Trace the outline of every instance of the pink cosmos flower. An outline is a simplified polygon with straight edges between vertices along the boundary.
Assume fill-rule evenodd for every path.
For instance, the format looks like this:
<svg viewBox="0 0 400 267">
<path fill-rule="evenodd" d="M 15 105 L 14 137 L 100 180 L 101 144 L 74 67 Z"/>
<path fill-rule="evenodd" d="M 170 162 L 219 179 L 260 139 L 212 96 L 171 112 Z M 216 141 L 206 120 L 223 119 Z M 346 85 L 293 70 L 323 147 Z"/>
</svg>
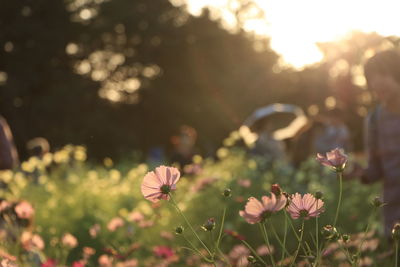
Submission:
<svg viewBox="0 0 400 267">
<path fill-rule="evenodd" d="M 42 262 L 41 267 L 56 267 L 57 265 L 57 261 L 53 259 L 48 259 L 43 263 Z"/>
<path fill-rule="evenodd" d="M 153 253 L 157 256 L 161 258 L 167 259 L 173 257 L 175 254 L 173 250 L 170 247 L 166 246 L 155 246 L 153 249 Z"/>
<path fill-rule="evenodd" d="M 62 240 L 62 244 L 70 248 L 73 248 L 77 246 L 78 245 L 78 241 L 77 240 L 72 234 L 68 233 L 67 233 L 63 235 Z"/>
<path fill-rule="evenodd" d="M 0 203 L 0 212 L 2 212 L 11 207 L 11 203 L 5 200 L 2 200 Z"/>
<path fill-rule="evenodd" d="M 144 220 L 145 217 L 144 216 L 141 212 L 137 211 L 134 211 L 128 214 L 128 221 L 132 222 L 136 222 L 136 223 L 141 221 Z"/>
<path fill-rule="evenodd" d="M 95 224 L 89 229 L 89 233 L 92 238 L 96 238 L 101 229 L 101 228 L 99 224 Z"/>
<path fill-rule="evenodd" d="M 285 196 L 283 195 L 278 198 L 273 194 L 271 194 L 271 197 L 263 196 L 262 198 L 262 202 L 253 197 L 249 198 L 244 211 L 240 211 L 239 213 L 248 223 L 252 224 L 260 222 L 270 217 L 274 213 L 284 208 L 287 200 Z"/>
<path fill-rule="evenodd" d="M 98 262 L 100 267 L 112 267 L 112 258 L 109 256 L 105 254 L 101 255 L 98 259 Z"/>
<path fill-rule="evenodd" d="M 40 235 L 34 234 L 30 233 L 32 232 L 24 231 L 21 236 L 20 239 L 22 245 L 27 251 L 36 250 L 43 250 L 45 246 L 43 239 L 39 236 Z"/>
<path fill-rule="evenodd" d="M 173 167 L 160 166 L 155 169 L 155 171 L 147 173 L 144 178 L 141 187 L 141 191 L 145 198 L 155 203 L 162 199 L 169 200 L 169 193 L 174 190 L 176 190 L 176 184 L 180 177 L 180 173 L 178 169 Z"/>
<path fill-rule="evenodd" d="M 124 226 L 125 223 L 122 218 L 118 217 L 113 218 L 109 223 L 108 222 L 107 229 L 112 232 L 113 232 L 119 228 L 123 226 Z"/>
<path fill-rule="evenodd" d="M 287 210 L 293 219 L 297 219 L 301 217 L 301 218 L 308 219 L 311 217 L 316 217 L 320 215 L 324 210 L 323 206 L 324 202 L 320 199 L 316 199 L 313 195 L 308 193 L 303 196 L 303 197 L 298 193 L 297 193 L 293 195 L 292 196 L 289 206 L 288 205 Z"/>
<path fill-rule="evenodd" d="M 337 148 L 327 153 L 326 152 L 326 157 L 319 153 L 317 155 L 316 160 L 320 162 L 322 165 L 333 168 L 336 171 L 343 171 L 344 168 L 348 158 L 348 156 L 344 154 L 342 149 Z"/>
<path fill-rule="evenodd" d="M 25 201 L 23 201 L 16 205 L 14 209 L 17 215 L 20 219 L 28 219 L 32 218 L 34 214 L 34 210 L 32 206 L 29 202 Z"/>
<path fill-rule="evenodd" d="M 71 266 L 72 267 L 85 267 L 85 263 L 84 263 L 81 261 L 74 261 Z"/>
</svg>

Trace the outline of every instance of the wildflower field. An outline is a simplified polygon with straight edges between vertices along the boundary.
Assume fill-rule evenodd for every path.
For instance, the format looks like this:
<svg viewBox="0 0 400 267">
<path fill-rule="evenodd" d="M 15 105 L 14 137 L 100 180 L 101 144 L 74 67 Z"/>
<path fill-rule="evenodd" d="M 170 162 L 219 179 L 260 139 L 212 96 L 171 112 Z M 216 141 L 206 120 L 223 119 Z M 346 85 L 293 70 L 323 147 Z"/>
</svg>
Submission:
<svg viewBox="0 0 400 267">
<path fill-rule="evenodd" d="M 320 162 L 312 157 L 296 170 L 283 163 L 272 163 L 248 154 L 242 149 L 225 147 L 220 149 L 214 159 L 195 156 L 193 165 L 188 166 L 182 170 L 172 167 L 149 166 L 143 163 L 131 162 L 116 164 L 107 158 L 101 166 L 87 162 L 85 147 L 67 146 L 61 150 L 40 159 L 32 158 L 21 164 L 21 169 L 15 172 L 5 171 L 0 174 L 2 185 L 0 209 L 2 218 L 1 233 L 2 237 L 1 250 L 2 266 L 255 266 L 392 266 L 396 265 L 393 247 L 398 243 L 383 237 L 380 219 L 380 201 L 374 198 L 380 194 L 379 185 L 365 186 L 356 181 L 344 179 L 341 192 L 338 175 L 347 175 L 336 165 L 328 166 L 332 162 L 320 155 Z M 337 207 L 340 194 L 342 203 Z"/>
</svg>

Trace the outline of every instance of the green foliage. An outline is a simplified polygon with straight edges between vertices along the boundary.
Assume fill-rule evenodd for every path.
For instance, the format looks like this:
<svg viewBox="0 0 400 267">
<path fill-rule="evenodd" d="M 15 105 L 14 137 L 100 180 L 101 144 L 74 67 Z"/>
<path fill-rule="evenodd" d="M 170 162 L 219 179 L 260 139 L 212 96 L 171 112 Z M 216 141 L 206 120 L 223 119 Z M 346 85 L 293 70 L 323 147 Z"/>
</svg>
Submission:
<svg viewBox="0 0 400 267">
<path fill-rule="evenodd" d="M 183 236 L 198 245 L 183 221 L 169 202 L 164 201 L 154 204 L 144 199 L 140 191 L 141 182 L 148 169 L 146 165 L 133 162 L 126 166 L 119 168 L 126 170 L 121 172 L 108 162 L 107 166 L 91 165 L 86 160 L 85 148 L 68 146 L 53 154 L 46 154 L 42 160 L 32 158 L 21 165 L 21 170 L 14 172 L 1 172 L 0 179 L 9 185 L 2 192 L 2 196 L 9 201 L 27 200 L 35 207 L 35 217 L 32 230 L 41 235 L 46 245 L 43 254 L 50 258 L 59 258 L 60 253 L 67 253 L 69 261 L 81 259 L 82 248 L 86 246 L 96 248 L 97 254 L 91 258 L 90 264 L 96 265 L 97 257 L 107 252 L 115 257 L 114 261 L 122 261 L 127 258 L 136 258 L 148 264 L 161 261 L 153 256 L 154 246 L 164 245 L 177 249 L 180 259 L 175 264 L 185 266 L 185 259 L 190 255 L 189 251 L 180 248 L 186 246 Z M 268 163 L 248 155 L 243 150 L 236 148 L 223 148 L 217 160 L 196 158 L 196 164 L 200 164 L 202 168 L 199 174 L 185 174 L 178 183 L 173 195 L 180 208 L 187 217 L 203 240 L 209 242 L 209 232 L 201 231 L 201 225 L 210 218 L 216 218 L 216 230 L 220 227 L 222 209 L 226 202 L 227 210 L 224 229 L 234 230 L 245 237 L 248 242 L 255 246 L 260 246 L 263 242 L 257 228 L 246 223 L 238 213 L 243 210 L 247 198 L 251 196 L 258 197 L 269 194 L 271 184 L 278 183 L 288 194 L 322 191 L 326 210 L 319 219 L 320 226 L 331 224 L 335 213 L 337 186 L 335 173 L 323 168 L 313 159 L 305 162 L 298 171 L 282 163 Z M 343 203 L 338 223 L 339 232 L 345 234 L 359 233 L 365 230 L 366 220 L 373 210 L 370 201 L 379 193 L 379 186 L 369 187 L 361 185 L 356 181 L 345 181 Z M 78 246 L 70 251 L 62 243 L 62 236 L 67 232 L 78 238 Z M 240 242 L 224 234 L 221 244 L 222 250 L 227 253 Z M 284 214 L 280 213 L 272 217 L 272 222 L 278 234 L 282 237 L 284 230 L 283 224 Z M 124 224 L 115 230 L 111 230 L 110 221 L 114 218 L 121 218 Z M 95 238 L 88 233 L 94 224 L 100 224 L 100 231 Z M 315 233 L 313 219 L 306 222 L 306 232 Z M 175 228 L 182 225 L 186 227 L 183 235 L 175 235 Z M 232 193 L 230 198 L 223 197 L 224 188 L 230 188 Z M 372 229 L 380 229 L 378 221 L 374 216 Z M 312 236 L 305 236 L 305 240 L 313 247 Z M 288 244 L 288 250 L 293 251 L 296 245 L 292 242 Z M 279 244 L 273 240 L 272 246 L 279 249 Z M 135 219 L 132 212 L 141 215 Z M 288 238 L 294 239 L 294 235 L 290 234 Z M 296 228 L 301 226 L 295 221 Z"/>
</svg>

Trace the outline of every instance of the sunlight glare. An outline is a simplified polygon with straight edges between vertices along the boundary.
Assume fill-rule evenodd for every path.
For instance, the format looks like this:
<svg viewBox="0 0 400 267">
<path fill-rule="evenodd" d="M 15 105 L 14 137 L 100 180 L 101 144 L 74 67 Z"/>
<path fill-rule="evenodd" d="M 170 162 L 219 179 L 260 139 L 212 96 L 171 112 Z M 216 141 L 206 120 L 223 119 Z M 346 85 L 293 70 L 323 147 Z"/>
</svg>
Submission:
<svg viewBox="0 0 400 267">
<path fill-rule="evenodd" d="M 317 42 L 323 42 L 334 41 L 344 37 L 354 30 L 366 32 L 376 32 L 382 36 L 399 35 L 400 16 L 396 13 L 400 10 L 400 1 L 392 0 L 382 0 L 378 2 L 370 0 L 354 0 L 350 1 L 342 0 L 331 1 L 323 0 L 305 0 L 301 1 L 287 0 L 254 0 L 265 12 L 265 18 L 261 20 L 248 20 L 243 27 L 248 31 L 252 31 L 260 35 L 265 35 L 271 37 L 271 47 L 282 56 L 284 62 L 297 68 L 301 68 L 308 64 L 319 62 L 322 58 L 322 54 L 316 45 Z M 198 15 L 203 7 L 207 6 L 220 9 L 220 14 L 226 13 L 229 0 L 187 0 L 188 10 L 193 14 Z M 223 20 L 228 16 L 222 15 Z"/>
</svg>

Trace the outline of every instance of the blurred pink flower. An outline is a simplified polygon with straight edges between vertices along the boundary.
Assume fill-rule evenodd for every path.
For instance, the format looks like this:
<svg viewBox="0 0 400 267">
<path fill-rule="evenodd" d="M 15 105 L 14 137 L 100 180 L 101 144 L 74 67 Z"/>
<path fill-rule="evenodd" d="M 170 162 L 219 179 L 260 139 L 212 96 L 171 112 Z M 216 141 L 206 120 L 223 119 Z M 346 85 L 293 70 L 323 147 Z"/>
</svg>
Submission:
<svg viewBox="0 0 400 267">
<path fill-rule="evenodd" d="M 344 154 L 342 149 L 337 148 L 333 150 L 330 150 L 332 151 L 326 153 L 326 157 L 319 153 L 317 155 L 316 160 L 320 162 L 321 164 L 325 166 L 330 167 L 337 171 L 343 171 L 344 168 L 348 158 L 347 155 Z"/>
<path fill-rule="evenodd" d="M 78 244 L 78 240 L 77 242 L 76 236 L 75 238 L 72 234 L 68 233 L 65 233 L 62 238 L 62 240 L 61 240 L 63 245 L 67 247 L 72 248 L 76 247 Z"/>
<path fill-rule="evenodd" d="M 99 232 L 100 232 L 101 228 L 99 224 L 95 224 L 89 229 L 89 233 L 92 238 L 98 237 L 97 236 Z"/>
<path fill-rule="evenodd" d="M 250 254 L 250 250 L 245 246 L 241 244 L 237 245 L 235 245 L 229 253 L 228 257 L 234 265 L 235 266 L 247 266 L 248 264 L 247 258 Z"/>
<path fill-rule="evenodd" d="M 167 240 L 173 240 L 174 238 L 174 234 L 173 236 L 172 232 L 165 231 L 161 231 L 160 234 L 161 237 Z"/>
<path fill-rule="evenodd" d="M 244 211 L 240 211 L 239 213 L 248 223 L 252 224 L 260 222 L 270 217 L 274 213 L 284 208 L 286 204 L 286 197 L 282 195 L 281 197 L 277 198 L 275 194 L 271 194 L 271 197 L 263 196 L 262 198 L 262 202 L 253 197 L 249 198 Z"/>
<path fill-rule="evenodd" d="M 32 232 L 24 231 L 21 236 L 20 239 L 22 245 L 24 249 L 29 251 L 32 250 L 43 250 L 45 246 L 43 239 L 39 236 L 40 235 L 34 234 L 30 233 Z"/>
<path fill-rule="evenodd" d="M 18 264 L 16 263 L 17 262 L 11 261 L 8 259 L 1 259 L 0 264 L 1 267 L 18 267 Z"/>
<path fill-rule="evenodd" d="M 90 258 L 90 257 L 96 253 L 96 250 L 93 248 L 85 246 L 84 248 L 83 246 L 83 258 L 86 259 Z"/>
<path fill-rule="evenodd" d="M 157 256 L 161 258 L 166 259 L 173 257 L 175 254 L 171 247 L 165 246 L 155 246 L 153 249 L 153 253 Z"/>
<path fill-rule="evenodd" d="M 317 200 L 313 195 L 308 193 L 303 196 L 303 198 L 299 193 L 295 193 L 297 194 L 292 195 L 290 203 L 288 207 L 287 206 L 287 210 L 293 219 L 297 219 L 301 217 L 301 218 L 308 219 L 311 217 L 318 217 L 324 210 L 323 206 L 324 202 L 321 200 Z"/>
<path fill-rule="evenodd" d="M 56 267 L 57 265 L 57 261 L 54 259 L 47 259 L 47 260 L 39 266 L 44 267 Z"/>
<path fill-rule="evenodd" d="M 32 206 L 29 202 L 25 201 L 21 201 L 20 203 L 15 206 L 15 208 L 14 208 L 17 215 L 20 219 L 30 219 L 32 218 L 34 214 L 34 210 Z"/>
<path fill-rule="evenodd" d="M 124 261 L 122 266 L 125 267 L 135 267 L 139 266 L 139 263 L 137 259 L 131 259 Z"/>
<path fill-rule="evenodd" d="M 2 212 L 10 207 L 11 207 L 11 203 L 5 200 L 2 200 L 0 204 L 0 212 Z"/>
<path fill-rule="evenodd" d="M 168 200 L 169 198 L 169 193 L 174 190 L 176 190 L 176 184 L 180 177 L 180 173 L 178 169 L 173 167 L 160 166 L 155 169 L 155 171 L 147 173 L 144 178 L 141 186 L 141 190 L 144 197 L 149 200 L 153 202 L 157 202 L 161 199 Z"/>
<path fill-rule="evenodd" d="M 263 256 L 273 254 L 275 250 L 273 246 L 261 245 L 263 246 L 258 247 L 256 251 L 258 255 Z"/>
<path fill-rule="evenodd" d="M 223 231 L 226 233 L 226 234 L 231 236 L 237 239 L 242 241 L 246 239 L 245 238 L 244 236 L 239 234 L 238 232 L 231 230 L 226 229 L 226 230 Z"/>
<path fill-rule="evenodd" d="M 125 225 L 125 223 L 123 219 L 119 217 L 114 217 L 116 218 L 110 219 L 112 220 L 108 223 L 107 228 L 109 231 L 113 232 L 119 228 Z"/>
<path fill-rule="evenodd" d="M 100 267 L 110 267 L 114 266 L 112 264 L 112 258 L 109 256 L 104 254 L 102 255 L 98 258 L 98 262 Z"/>
<path fill-rule="evenodd" d="M 84 263 L 81 261 L 74 261 L 71 266 L 72 267 L 85 267 L 85 263 Z"/>
<path fill-rule="evenodd" d="M 133 222 L 139 222 L 143 220 L 144 220 L 144 215 L 140 212 L 138 211 L 134 211 L 128 214 L 128 221 Z"/>
<path fill-rule="evenodd" d="M 251 180 L 249 179 L 239 179 L 237 182 L 241 187 L 248 188 L 251 186 Z"/>
</svg>

